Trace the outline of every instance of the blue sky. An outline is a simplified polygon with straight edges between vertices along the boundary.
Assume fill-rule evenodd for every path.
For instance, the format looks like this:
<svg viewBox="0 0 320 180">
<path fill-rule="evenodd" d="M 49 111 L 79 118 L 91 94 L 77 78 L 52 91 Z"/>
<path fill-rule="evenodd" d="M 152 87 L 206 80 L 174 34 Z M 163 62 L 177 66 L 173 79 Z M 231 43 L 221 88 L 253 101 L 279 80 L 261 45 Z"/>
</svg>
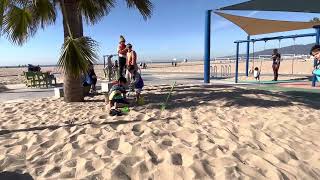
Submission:
<svg viewBox="0 0 320 180">
<path fill-rule="evenodd" d="M 132 43 L 139 56 L 139 60 L 170 60 L 174 58 L 202 59 L 203 55 L 204 33 L 204 14 L 206 9 L 214 9 L 235 3 L 244 2 L 241 0 L 152 0 L 155 6 L 153 14 L 150 20 L 145 21 L 137 10 L 127 8 L 123 0 L 118 0 L 117 7 L 113 9 L 109 15 L 104 18 L 97 24 L 85 27 L 85 35 L 90 36 L 99 42 L 99 55 L 108 54 L 112 54 L 116 52 L 119 36 L 121 33 L 125 36 L 128 42 Z M 43 30 L 39 30 L 37 34 L 21 47 L 12 44 L 4 37 L 0 37 L 0 65 L 13 65 L 33 63 L 36 64 L 56 64 L 60 52 L 60 48 L 63 41 L 63 30 L 61 17 L 59 17 L 54 25 L 50 26 Z M 235 51 L 234 40 L 246 39 L 246 33 L 236 26 L 224 19 L 213 14 L 212 19 L 212 56 L 218 56 L 233 55 Z M 231 11 L 229 12 L 237 15 L 252 16 L 259 18 L 286 20 L 292 20 L 307 21 L 318 14 L 294 13 L 284 13 L 247 11 L 239 12 Z M 314 42 L 314 38 L 301 38 L 296 40 L 296 44 L 305 44 Z M 282 33 L 282 35 L 289 34 L 304 33 L 315 32 L 311 29 L 307 30 Z M 278 47 L 278 41 L 269 41 L 266 46 L 267 48 Z M 280 44 L 284 46 L 293 44 L 293 40 L 285 40 Z M 256 49 L 259 50 L 263 49 L 264 43 L 256 43 Z M 240 51 L 245 52 L 245 44 Z M 277 34 L 269 34 L 263 36 L 268 36 L 279 35 Z"/>
</svg>

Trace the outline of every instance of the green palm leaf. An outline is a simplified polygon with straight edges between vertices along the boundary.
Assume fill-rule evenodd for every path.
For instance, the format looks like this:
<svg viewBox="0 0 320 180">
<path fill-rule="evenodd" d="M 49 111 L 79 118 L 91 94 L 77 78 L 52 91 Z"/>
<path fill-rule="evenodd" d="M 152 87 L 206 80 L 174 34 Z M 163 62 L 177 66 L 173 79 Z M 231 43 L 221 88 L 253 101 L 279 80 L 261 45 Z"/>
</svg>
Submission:
<svg viewBox="0 0 320 180">
<path fill-rule="evenodd" d="M 0 19 L 0 28 L 2 24 L 3 31 L 12 42 L 21 45 L 24 43 L 37 32 L 39 25 L 43 28 L 47 25 L 55 22 L 56 16 L 55 7 L 53 3 L 49 0 L 0 0 L 0 14 L 3 13 Z"/>
<path fill-rule="evenodd" d="M 150 0 L 126 0 L 127 4 L 129 8 L 137 8 L 140 12 L 142 16 L 143 16 L 145 20 L 151 17 L 152 13 L 153 6 Z"/>
<path fill-rule="evenodd" d="M 97 22 L 103 17 L 109 14 L 110 10 L 115 6 L 115 0 L 79 0 L 78 3 L 79 3 L 79 7 L 81 11 L 87 22 L 93 24 Z"/>
<path fill-rule="evenodd" d="M 7 34 L 8 38 L 9 39 L 14 43 L 21 45 L 25 42 L 26 42 L 28 38 L 34 35 L 37 29 L 37 25 L 34 23 L 30 9 L 29 9 L 25 7 L 21 7 L 14 5 L 10 5 L 10 7 L 5 15 L 3 22 L 3 31 Z"/>
<path fill-rule="evenodd" d="M 52 24 L 55 22 L 56 18 L 56 14 L 55 3 L 54 3 L 49 0 L 33 0 L 32 13 L 33 13 L 34 21 L 35 21 L 40 24 L 43 29 L 45 26 L 46 25 Z"/>
<path fill-rule="evenodd" d="M 58 66 L 65 72 L 73 76 L 77 77 L 82 74 L 87 72 L 90 63 L 94 64 L 97 60 L 97 42 L 92 39 L 88 37 L 83 37 L 77 38 L 67 37 L 62 47 L 61 54 L 58 62 Z"/>
<path fill-rule="evenodd" d="M 1 34 L 2 30 L 3 22 L 5 10 L 6 10 L 9 4 L 9 0 L 0 0 L 0 37 L 2 33 Z"/>
</svg>

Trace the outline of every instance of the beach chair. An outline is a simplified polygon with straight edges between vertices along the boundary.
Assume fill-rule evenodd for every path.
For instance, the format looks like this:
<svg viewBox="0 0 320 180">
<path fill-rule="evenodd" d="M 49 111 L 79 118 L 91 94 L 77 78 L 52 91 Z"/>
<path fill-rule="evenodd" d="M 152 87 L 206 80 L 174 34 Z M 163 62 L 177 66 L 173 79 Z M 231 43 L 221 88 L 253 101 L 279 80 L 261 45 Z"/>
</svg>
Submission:
<svg viewBox="0 0 320 180">
<path fill-rule="evenodd" d="M 56 77 L 52 74 L 49 73 L 51 72 L 44 72 L 43 74 L 42 72 L 43 80 L 45 82 L 43 82 L 46 86 L 48 85 L 50 86 L 55 85 L 57 84 L 56 79 Z"/>
<path fill-rule="evenodd" d="M 47 74 L 42 72 L 32 72 L 34 73 L 34 77 L 33 79 L 34 83 L 33 87 L 43 87 L 43 86 L 47 88 L 48 88 Z"/>
<path fill-rule="evenodd" d="M 35 72 L 24 72 L 25 79 L 25 83 L 27 87 L 36 87 L 37 85 L 38 79 L 37 81 L 36 74 Z"/>
</svg>

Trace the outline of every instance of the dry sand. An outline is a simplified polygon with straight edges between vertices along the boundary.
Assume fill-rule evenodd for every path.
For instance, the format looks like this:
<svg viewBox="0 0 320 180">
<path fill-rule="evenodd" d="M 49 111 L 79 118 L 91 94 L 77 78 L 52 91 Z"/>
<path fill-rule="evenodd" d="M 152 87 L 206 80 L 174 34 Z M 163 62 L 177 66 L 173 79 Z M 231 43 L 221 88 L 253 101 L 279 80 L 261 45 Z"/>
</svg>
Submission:
<svg viewBox="0 0 320 180">
<path fill-rule="evenodd" d="M 274 92 L 244 89 L 239 87 L 219 86 L 186 86 L 180 85 L 175 89 L 169 108 L 161 113 L 160 104 L 171 87 L 165 86 L 148 86 L 144 92 L 146 105 L 138 107 L 132 107 L 128 115 L 120 117 L 110 117 L 105 110 L 103 94 L 92 98 L 86 98 L 87 102 L 81 103 L 66 103 L 59 99 L 47 98 L 34 101 L 23 101 L 0 103 L 0 171 L 29 172 L 34 179 L 155 179 L 271 179 L 320 179 L 320 124 L 319 119 L 320 115 L 318 94 L 311 94 L 295 92 Z"/>
</svg>

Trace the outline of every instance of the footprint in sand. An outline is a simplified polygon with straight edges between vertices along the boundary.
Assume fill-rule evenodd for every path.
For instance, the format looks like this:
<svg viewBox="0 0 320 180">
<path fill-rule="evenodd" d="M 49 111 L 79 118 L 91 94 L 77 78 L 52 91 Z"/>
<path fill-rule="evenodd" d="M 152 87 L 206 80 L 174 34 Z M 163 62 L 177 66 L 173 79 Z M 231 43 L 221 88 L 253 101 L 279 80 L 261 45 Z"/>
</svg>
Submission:
<svg viewBox="0 0 320 180">
<path fill-rule="evenodd" d="M 75 178 L 76 170 L 74 167 L 72 170 L 68 171 L 66 171 L 62 173 L 61 174 L 59 177 L 59 178 L 64 179 L 74 179 Z"/>
<path fill-rule="evenodd" d="M 53 140 L 49 140 L 47 141 L 43 142 L 45 143 L 40 144 L 40 147 L 46 149 L 50 148 L 51 147 L 55 144 L 55 141 Z"/>
<path fill-rule="evenodd" d="M 195 144 L 193 143 L 197 142 L 198 138 L 197 134 L 192 132 L 189 130 L 183 130 L 181 131 L 180 131 L 173 133 L 174 136 L 182 140 L 183 141 L 187 142 L 189 144 Z"/>
<path fill-rule="evenodd" d="M 162 140 L 162 145 L 168 146 L 172 146 L 173 142 L 174 141 L 168 140 L 164 140 L 163 142 Z"/>
<path fill-rule="evenodd" d="M 56 166 L 54 167 L 48 171 L 45 175 L 46 178 L 47 176 L 47 178 L 59 173 L 60 173 L 61 169 L 61 167 Z"/>
<path fill-rule="evenodd" d="M 72 159 L 68 161 L 65 163 L 65 166 L 72 168 L 76 167 L 77 165 L 77 160 L 76 159 Z"/>
<path fill-rule="evenodd" d="M 45 167 L 46 166 L 43 166 L 35 168 L 34 173 L 36 176 L 40 176 L 44 173 Z"/>
<path fill-rule="evenodd" d="M 117 151 L 123 154 L 127 154 L 131 152 L 132 150 L 132 145 L 129 143 L 124 141 L 124 138 L 115 138 L 117 139 L 112 139 L 108 141 L 107 142 L 107 147 L 112 150 Z"/>
<path fill-rule="evenodd" d="M 92 162 L 91 161 L 87 161 L 85 164 L 85 169 L 89 172 L 95 171 L 95 169 L 92 165 Z"/>
<path fill-rule="evenodd" d="M 107 142 L 107 147 L 110 149 L 115 151 L 118 150 L 120 142 L 120 138 L 115 138 L 117 139 L 112 139 L 108 141 Z"/>
<path fill-rule="evenodd" d="M 123 180 L 127 179 L 129 180 L 132 178 L 130 178 L 133 173 L 137 171 L 139 166 L 135 166 L 141 161 L 141 158 L 140 157 L 132 156 L 131 157 L 127 157 L 123 159 L 119 165 L 112 171 L 112 175 L 110 179 L 119 179 Z"/>
<path fill-rule="evenodd" d="M 142 125 L 141 124 L 137 124 L 133 126 L 132 130 L 135 136 L 140 136 L 144 133 L 144 129 Z"/>
<path fill-rule="evenodd" d="M 159 160 L 159 159 L 156 153 L 155 153 L 151 150 L 149 150 L 147 151 L 149 155 L 151 158 L 151 162 L 156 165 L 157 165 L 163 161 L 164 160 Z"/>
<path fill-rule="evenodd" d="M 104 120 L 106 120 L 108 116 L 106 115 L 101 115 L 100 117 L 99 115 L 99 119 Z"/>
<path fill-rule="evenodd" d="M 183 163 L 182 159 L 182 155 L 178 153 L 173 154 L 171 156 L 171 160 L 173 165 L 181 166 Z"/>
</svg>

